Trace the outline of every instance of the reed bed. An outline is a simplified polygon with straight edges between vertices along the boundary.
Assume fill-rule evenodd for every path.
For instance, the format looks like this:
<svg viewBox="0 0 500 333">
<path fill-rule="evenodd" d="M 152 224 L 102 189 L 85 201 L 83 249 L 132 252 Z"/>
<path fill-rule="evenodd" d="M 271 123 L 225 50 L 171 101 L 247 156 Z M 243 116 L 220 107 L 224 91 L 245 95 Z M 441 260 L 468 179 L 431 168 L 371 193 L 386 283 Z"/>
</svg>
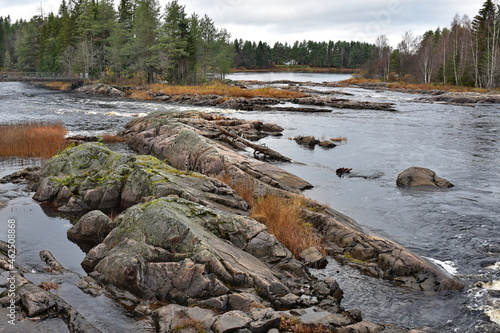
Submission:
<svg viewBox="0 0 500 333">
<path fill-rule="evenodd" d="M 27 122 L 0 124 L 0 156 L 7 157 L 34 158 L 49 158 L 57 154 L 59 150 L 64 149 L 66 144 L 65 140 L 66 130 L 62 123 L 53 123 L 35 122 Z"/>
<path fill-rule="evenodd" d="M 71 88 L 72 84 L 67 82 L 55 81 L 50 81 L 52 82 L 47 82 L 46 81 L 45 86 L 51 89 L 62 91 L 66 91 L 71 90 Z"/>
<path fill-rule="evenodd" d="M 284 90 L 276 88 L 268 87 L 253 89 L 244 89 L 240 87 L 217 83 L 212 85 L 192 86 L 174 86 L 162 84 L 154 84 L 149 86 L 149 90 L 157 92 L 161 90 L 164 94 L 171 95 L 197 94 L 202 95 L 215 95 L 231 97 L 235 97 L 252 98 L 256 97 L 279 98 L 297 98 L 304 97 L 305 93 Z"/>
</svg>

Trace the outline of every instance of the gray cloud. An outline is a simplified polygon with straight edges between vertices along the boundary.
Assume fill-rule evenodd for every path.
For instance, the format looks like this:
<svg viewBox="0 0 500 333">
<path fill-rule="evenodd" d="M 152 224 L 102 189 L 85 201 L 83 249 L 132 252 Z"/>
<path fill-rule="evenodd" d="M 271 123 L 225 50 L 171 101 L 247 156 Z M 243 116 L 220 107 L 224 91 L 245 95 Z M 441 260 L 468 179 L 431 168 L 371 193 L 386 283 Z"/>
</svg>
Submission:
<svg viewBox="0 0 500 333">
<path fill-rule="evenodd" d="M 441 27 L 449 26 L 455 14 L 475 16 L 482 5 L 483 1 L 473 0 L 463 0 L 459 2 L 455 0 L 356 0 L 342 1 L 300 0 L 179 0 L 179 3 L 185 5 L 188 14 L 195 12 L 201 16 L 206 14 L 213 19 L 217 27 L 227 29 L 234 38 L 241 38 L 256 41 L 262 40 L 272 44 L 277 41 L 292 43 L 296 40 L 308 39 L 315 40 L 357 40 L 373 42 L 377 36 L 383 34 L 387 35 L 393 45 L 397 44 L 402 34 L 411 29 L 416 35 Z M 28 19 L 35 15 L 40 5 L 40 0 L 0 0 L 0 17 L 10 14 L 15 19 L 21 18 Z M 57 11 L 61 0 L 46 0 L 42 2 L 45 12 Z M 162 11 L 169 0 L 160 0 Z"/>
</svg>

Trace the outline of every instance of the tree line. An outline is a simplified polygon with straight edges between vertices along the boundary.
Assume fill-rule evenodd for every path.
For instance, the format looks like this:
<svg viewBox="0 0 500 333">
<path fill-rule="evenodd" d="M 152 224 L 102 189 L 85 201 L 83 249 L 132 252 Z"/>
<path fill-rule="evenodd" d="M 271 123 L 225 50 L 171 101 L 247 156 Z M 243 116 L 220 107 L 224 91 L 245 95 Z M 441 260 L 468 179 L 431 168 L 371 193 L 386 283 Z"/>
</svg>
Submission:
<svg viewBox="0 0 500 333">
<path fill-rule="evenodd" d="M 0 68 L 7 70 L 76 73 L 88 73 L 91 77 L 124 78 L 141 77 L 145 82 L 165 81 L 176 84 L 197 84 L 205 82 L 213 77 L 224 77 L 233 67 L 264 68 L 272 65 L 291 64 L 320 67 L 359 68 L 373 58 L 375 47 L 371 44 L 356 42 L 331 42 L 297 41 L 293 45 L 277 43 L 272 47 L 266 43 L 238 40 L 230 41 L 230 32 L 216 27 L 212 19 L 205 15 L 201 17 L 195 13 L 188 15 L 184 6 L 179 4 L 177 0 L 170 1 L 162 11 L 157 0 L 121 0 L 115 10 L 113 0 L 62 0 L 58 13 L 45 16 L 41 13 L 28 21 L 20 20 L 13 23 L 9 17 L 0 17 Z"/>
<path fill-rule="evenodd" d="M 376 41 L 377 57 L 366 69 L 367 76 L 376 76 L 390 81 L 400 79 L 417 83 L 436 83 L 469 86 L 492 89 L 500 86 L 500 5 L 491 0 L 486 0 L 479 12 L 472 20 L 467 16 L 455 16 L 449 28 L 440 28 L 428 31 L 418 38 L 408 31 L 404 34 L 401 41 L 395 49 L 389 47 L 386 36 L 379 36 Z"/>
<path fill-rule="evenodd" d="M 272 47 L 265 42 L 259 41 L 258 43 L 249 41 L 240 40 L 234 40 L 234 46 L 236 54 L 234 64 L 236 68 L 262 68 L 273 65 L 300 65 L 314 67 L 323 67 L 348 68 L 355 69 L 363 67 L 374 58 L 375 52 L 375 45 L 366 43 L 339 41 L 335 42 L 331 41 L 327 42 L 305 41 L 296 41 L 293 45 L 286 43 L 276 42 Z"/>
<path fill-rule="evenodd" d="M 19 20 L 13 23 L 9 17 L 0 17 L 0 66 L 7 70 L 78 73 L 87 73 L 93 77 L 103 77 L 129 78 L 140 75 L 147 82 L 162 80 L 178 84 L 197 84 L 206 81 L 209 75 L 225 75 L 233 64 L 234 52 L 229 33 L 224 29 L 217 29 L 212 19 L 205 15 L 201 17 L 194 13 L 188 16 L 184 7 L 176 1 L 169 2 L 162 12 L 158 0 L 121 0 L 116 11 L 112 0 L 62 0 L 58 14 L 37 15 L 28 21 Z"/>
<path fill-rule="evenodd" d="M 479 12 L 473 19 L 456 15 L 449 28 L 429 30 L 422 36 L 415 36 L 410 32 L 405 33 L 396 48 L 389 47 L 387 36 L 379 36 L 374 44 L 339 41 L 335 42 L 297 41 L 292 44 L 276 42 L 273 46 L 261 41 L 257 42 L 238 40 L 231 41 L 229 32 L 224 29 L 218 29 L 211 18 L 206 15 L 202 17 L 195 13 L 188 15 L 184 6 L 173 0 L 161 9 L 158 0 L 121 0 L 115 10 L 113 0 L 62 0 L 58 13 L 45 16 L 41 13 L 28 21 L 20 20 L 12 23 L 10 17 L 0 17 L 0 68 L 7 70 L 76 73 L 86 73 L 95 78 L 139 78 L 145 82 L 165 81 L 175 84 L 200 84 L 214 77 L 222 78 L 233 68 L 264 68 L 274 65 L 298 65 L 315 67 L 362 68 L 366 76 L 390 81 L 401 80 L 416 83 L 438 83 L 492 88 L 500 86 L 500 5 L 491 0 L 486 0 Z"/>
</svg>

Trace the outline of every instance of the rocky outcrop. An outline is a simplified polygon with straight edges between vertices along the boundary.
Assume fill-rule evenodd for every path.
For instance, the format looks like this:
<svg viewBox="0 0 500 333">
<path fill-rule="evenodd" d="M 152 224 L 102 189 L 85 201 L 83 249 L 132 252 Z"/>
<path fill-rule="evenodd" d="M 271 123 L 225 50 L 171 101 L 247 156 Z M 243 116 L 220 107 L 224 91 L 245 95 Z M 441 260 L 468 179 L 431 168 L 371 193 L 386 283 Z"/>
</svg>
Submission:
<svg viewBox="0 0 500 333">
<path fill-rule="evenodd" d="M 88 85 L 80 87 L 74 90 L 74 92 L 85 94 L 100 95 L 108 96 L 113 97 L 125 97 L 126 93 L 114 87 L 108 85 L 102 84 L 97 84 L 93 85 Z"/>
<path fill-rule="evenodd" d="M 151 156 L 137 156 L 115 153 L 102 144 L 94 143 L 88 143 L 77 147 L 68 149 L 50 160 L 40 172 L 41 181 L 37 184 L 34 199 L 41 202 L 49 202 L 56 205 L 58 211 L 69 213 L 84 213 L 91 210 L 121 210 L 132 206 L 148 198 L 156 198 L 174 195 L 208 206 L 243 211 L 249 206 L 234 191 L 218 180 L 190 171 L 181 171 L 165 164 Z"/>
<path fill-rule="evenodd" d="M 68 239 L 80 243 L 94 243 L 94 245 L 101 243 L 104 239 L 116 226 L 116 224 L 110 217 L 99 210 L 95 210 L 87 213 L 80 218 L 75 225 L 72 226 L 67 232 Z"/>
<path fill-rule="evenodd" d="M 314 148 L 317 145 L 326 149 L 333 148 L 337 146 L 337 145 L 330 140 L 322 140 L 322 141 L 317 139 L 313 136 L 296 136 L 298 137 L 293 137 L 292 139 L 299 144 L 310 148 Z"/>
<path fill-rule="evenodd" d="M 483 93 L 461 92 L 444 92 L 437 95 L 423 97 L 417 100 L 419 101 L 428 102 L 435 102 L 451 104 L 491 104 L 500 103 L 500 94 L 487 94 Z"/>
<path fill-rule="evenodd" d="M 202 113 L 187 113 L 157 112 L 128 123 L 125 130 L 121 133 L 127 140 L 131 148 L 142 154 L 151 154 L 182 170 L 190 170 L 210 175 L 225 175 L 231 178 L 233 183 L 252 184 L 256 196 L 268 194 L 282 190 L 293 193 L 312 187 L 309 183 L 300 178 L 264 161 L 238 153 L 235 149 L 246 148 L 241 139 L 254 135 L 264 135 L 272 130 L 276 131 L 276 126 L 259 122 L 246 122 L 224 118 L 214 120 Z M 261 156 L 266 160 L 271 153 L 268 147 L 253 145 L 254 155 Z M 225 131 L 236 135 L 225 135 Z M 276 152 L 271 155 L 276 156 Z"/>
<path fill-rule="evenodd" d="M 298 98 L 294 98 L 290 99 L 291 104 L 292 103 L 304 105 L 325 106 L 333 108 L 342 109 L 367 110 L 396 111 L 393 103 L 370 102 L 366 101 L 360 101 L 348 99 L 342 99 L 329 96 L 328 97 L 316 96 L 310 96 L 306 97 Z"/>
<path fill-rule="evenodd" d="M 294 98 L 280 98 L 258 97 L 249 98 L 239 97 L 231 97 L 219 95 L 209 95 L 191 94 L 171 95 L 165 94 L 160 91 L 156 92 L 148 91 L 149 95 L 156 100 L 169 103 L 184 104 L 199 106 L 208 106 L 249 111 L 263 111 L 276 110 L 303 112 L 330 112 L 334 109 L 376 110 L 391 111 L 396 111 L 394 103 L 388 103 L 361 101 L 354 100 L 329 96 L 319 96 L 326 94 L 320 91 L 302 88 L 301 90 L 310 94 L 304 97 Z M 278 104 L 291 103 L 307 106 L 306 107 L 290 106 L 283 107 Z M 337 91 L 334 91 L 329 94 L 346 96 L 351 94 Z M 300 90 L 287 88 L 287 90 Z M 329 107 L 327 108 L 318 108 L 320 107 Z"/>
<path fill-rule="evenodd" d="M 94 272 L 93 277 L 102 282 L 109 283 L 132 292 L 143 299 L 155 299 L 161 301 L 171 301 L 183 305 L 206 304 L 207 300 L 227 296 L 239 290 L 257 291 L 257 295 L 275 306 L 284 306 L 281 298 L 291 293 L 295 286 L 289 278 L 314 281 L 305 268 L 293 258 L 292 254 L 270 234 L 263 225 L 250 218 L 222 213 L 180 198 L 171 197 L 159 199 L 132 207 L 116 219 L 117 226 L 105 239 L 100 247 L 103 251 L 90 251 L 85 261 L 93 261 L 95 266 L 84 267 Z"/>
<path fill-rule="evenodd" d="M 447 180 L 437 176 L 435 172 L 431 170 L 426 168 L 416 167 L 411 167 L 400 173 L 397 178 L 396 182 L 399 187 L 408 188 L 432 189 L 435 188 L 444 189 L 453 187 L 454 185 Z"/>
<path fill-rule="evenodd" d="M 156 113 L 142 119 L 138 119 L 129 123 L 123 135 L 128 138 L 130 146 L 142 153 L 152 154 L 179 168 L 217 174 L 223 172 L 231 176 L 234 184 L 242 179 L 249 180 L 254 187 L 256 196 L 272 193 L 284 196 L 294 195 L 300 187 L 290 184 L 300 184 L 293 175 L 275 172 L 262 175 L 261 170 L 275 170 L 270 164 L 244 157 L 225 147 L 218 140 L 208 140 L 208 137 L 218 138 L 214 132 L 203 130 L 211 126 L 200 120 L 198 115 L 192 112 L 189 116 L 195 118 L 198 128 L 184 118 L 187 114 L 180 115 L 173 113 Z M 381 238 L 365 234 L 353 220 L 312 200 L 307 199 L 307 206 L 311 208 L 304 210 L 305 221 L 314 225 L 332 246 L 339 259 L 371 275 L 396 281 L 405 281 L 405 285 L 421 290 L 459 289 L 463 286 L 452 277 L 424 259 L 395 243 Z M 191 157 L 192 152 L 198 152 L 195 158 Z M 424 279 L 420 273 L 430 277 Z"/>
<path fill-rule="evenodd" d="M 400 284 L 413 289 L 434 292 L 442 290 L 461 290 L 464 286 L 452 276 L 428 261 L 398 244 L 389 240 L 362 232 L 353 220 L 339 213 L 328 207 L 317 206 L 312 210 L 303 210 L 304 219 L 313 225 L 332 245 L 331 254 L 341 262 L 357 268 L 364 273 L 369 275 L 394 281 Z"/>
</svg>

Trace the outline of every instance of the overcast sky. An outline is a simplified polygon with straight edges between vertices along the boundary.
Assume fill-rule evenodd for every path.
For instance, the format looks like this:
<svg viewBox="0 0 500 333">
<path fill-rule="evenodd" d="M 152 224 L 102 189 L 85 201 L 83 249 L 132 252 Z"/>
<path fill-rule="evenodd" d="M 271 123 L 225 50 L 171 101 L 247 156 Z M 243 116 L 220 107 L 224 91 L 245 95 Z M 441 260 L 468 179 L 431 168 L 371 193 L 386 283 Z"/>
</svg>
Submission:
<svg viewBox="0 0 500 333">
<path fill-rule="evenodd" d="M 292 43 L 297 40 L 333 41 L 342 40 L 355 40 L 374 43 L 377 36 L 384 34 L 388 37 L 391 45 L 396 46 L 405 31 L 411 31 L 416 35 L 421 35 L 427 30 L 449 26 L 455 14 L 467 15 L 471 18 L 476 15 L 484 2 L 483 0 L 357 0 L 337 1 L 311 0 L 179 0 L 180 5 L 185 5 L 187 14 L 195 12 L 201 16 L 205 14 L 212 18 L 218 28 L 226 28 L 233 38 L 255 41 L 265 41 L 272 45 L 277 41 Z M 45 14 L 52 12 L 57 13 L 61 0 L 0 0 L 0 16 L 10 15 L 12 19 L 28 19 L 40 12 L 40 6 Z M 160 0 L 162 11 L 168 0 Z"/>
</svg>

